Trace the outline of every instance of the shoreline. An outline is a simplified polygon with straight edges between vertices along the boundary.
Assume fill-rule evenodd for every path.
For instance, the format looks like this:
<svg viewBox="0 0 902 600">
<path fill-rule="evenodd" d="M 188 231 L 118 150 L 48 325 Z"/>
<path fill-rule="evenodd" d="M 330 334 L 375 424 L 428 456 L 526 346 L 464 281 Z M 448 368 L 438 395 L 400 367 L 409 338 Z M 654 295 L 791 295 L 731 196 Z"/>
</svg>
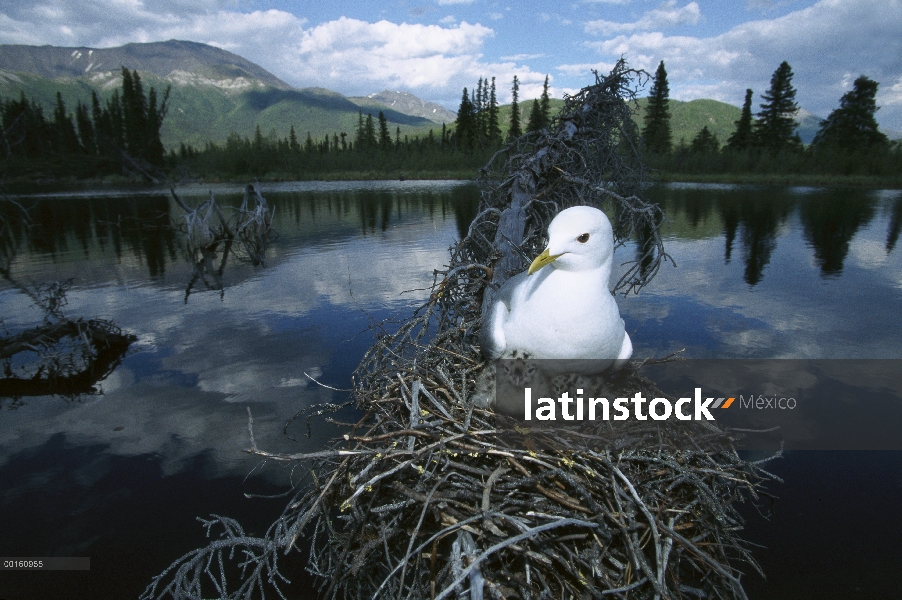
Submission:
<svg viewBox="0 0 902 600">
<path fill-rule="evenodd" d="M 125 188 L 132 187 L 136 189 L 161 188 L 189 184 L 226 184 L 245 185 L 249 182 L 271 183 L 295 181 L 352 181 L 475 180 L 477 172 L 468 170 L 450 170 L 446 171 L 416 171 L 405 173 L 388 173 L 376 171 L 343 171 L 323 173 L 274 173 L 263 176 L 198 177 L 154 183 L 150 183 L 121 176 L 110 176 L 81 179 L 69 178 L 34 180 L 13 180 L 5 182 L 1 191 L 12 195 L 33 193 L 37 191 L 82 191 L 94 188 Z M 651 180 L 653 184 L 662 183 L 719 184 L 828 187 L 835 188 L 902 189 L 902 177 L 885 177 L 850 175 L 786 174 L 687 174 L 664 172 L 657 172 Z"/>
</svg>

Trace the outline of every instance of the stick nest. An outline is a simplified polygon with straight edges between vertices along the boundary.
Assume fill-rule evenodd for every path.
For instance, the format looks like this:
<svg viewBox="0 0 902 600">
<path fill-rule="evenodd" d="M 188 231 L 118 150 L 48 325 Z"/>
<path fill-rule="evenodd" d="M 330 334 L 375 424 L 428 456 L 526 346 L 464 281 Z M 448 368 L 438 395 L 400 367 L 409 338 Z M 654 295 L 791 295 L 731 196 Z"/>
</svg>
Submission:
<svg viewBox="0 0 902 600">
<path fill-rule="evenodd" d="M 514 422 L 474 406 L 473 395 L 484 364 L 477 341 L 485 296 L 544 249 L 549 221 L 564 207 L 580 204 L 603 206 L 615 213 L 618 244 L 638 236 L 640 253 L 616 284 L 617 291 L 638 291 L 668 258 L 658 233 L 663 217 L 658 208 L 638 198 L 645 180 L 629 110 L 633 72 L 620 63 L 610 75 L 572 97 L 549 129 L 524 137 L 496 156 L 483 172 L 481 208 L 466 237 L 452 249 L 449 267 L 437 272 L 429 301 L 394 333 L 383 332 L 354 375 L 357 402 L 368 412 L 346 439 L 344 455 L 328 458 L 320 466 L 319 484 L 297 508 L 299 520 L 317 512 L 310 569 L 322 578 L 325 597 L 443 598 L 453 596 L 512 598 L 610 597 L 624 598 L 745 597 L 737 564 L 757 565 L 737 535 L 743 524 L 733 504 L 747 496 L 754 498 L 769 474 L 736 455 L 733 436 L 706 423 L 648 425 L 636 421 L 613 430 L 605 425 L 589 432 L 518 429 Z M 632 366 L 617 377 L 618 398 L 639 392 L 650 398 L 664 396 Z M 522 237 L 513 240 L 499 225 L 519 194 L 524 195 Z M 499 274 L 505 260 L 514 267 Z"/>
<path fill-rule="evenodd" d="M 226 597 L 251 597 L 254 588 L 281 584 L 277 558 L 303 538 L 310 541 L 309 571 L 318 576 L 324 598 L 567 598 L 745 598 L 739 566 L 756 564 L 738 534 L 743 524 L 735 504 L 757 493 L 770 474 L 737 456 L 733 436 L 706 423 L 627 422 L 614 430 L 605 424 L 591 431 L 520 430 L 512 420 L 474 406 L 474 390 L 486 365 L 477 343 L 483 309 L 494 290 L 544 248 L 549 221 L 563 208 L 581 203 L 604 207 L 614 224 L 618 244 L 637 237 L 637 256 L 615 285 L 618 292 L 638 291 L 668 258 L 658 232 L 664 218 L 659 208 L 640 199 L 645 179 L 631 112 L 635 81 L 645 76 L 620 62 L 610 74 L 570 98 L 548 129 L 525 136 L 497 154 L 481 173 L 482 203 L 466 237 L 451 249 L 450 264 L 436 273 L 428 301 L 393 332 L 376 325 L 377 339 L 354 374 L 354 399 L 366 414 L 333 449 L 312 454 L 276 455 L 257 449 L 250 419 L 251 453 L 282 461 L 312 459 L 313 486 L 300 490 L 264 538 L 248 538 L 234 522 L 216 517 L 225 532 L 207 548 L 188 554 L 157 578 L 144 597 L 154 597 L 169 573 L 174 579 L 164 591 L 177 598 L 198 595 L 205 576 L 225 598 L 226 574 L 221 562 L 241 546 L 243 586 Z M 664 396 L 632 364 L 617 377 L 618 397 L 640 392 L 650 398 Z"/>
</svg>

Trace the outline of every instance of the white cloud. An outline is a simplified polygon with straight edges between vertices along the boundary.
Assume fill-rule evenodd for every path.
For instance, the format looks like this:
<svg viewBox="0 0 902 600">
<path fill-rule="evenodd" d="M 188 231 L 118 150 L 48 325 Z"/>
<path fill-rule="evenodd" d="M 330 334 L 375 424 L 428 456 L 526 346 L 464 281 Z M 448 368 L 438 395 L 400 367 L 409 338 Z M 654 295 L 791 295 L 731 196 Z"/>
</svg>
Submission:
<svg viewBox="0 0 902 600">
<path fill-rule="evenodd" d="M 696 25 L 701 17 L 701 12 L 697 3 L 693 2 L 678 8 L 676 0 L 667 0 L 656 9 L 647 12 L 635 22 L 629 23 L 621 23 L 603 20 L 589 21 L 585 27 L 586 32 L 607 35 L 622 32 L 643 31 L 655 29 L 663 29 L 685 24 Z"/>
<path fill-rule="evenodd" d="M 877 0 L 821 0 L 813 5 L 777 18 L 743 23 L 720 35 L 708 38 L 685 36 L 668 36 L 658 31 L 642 31 L 585 44 L 599 52 L 599 63 L 610 63 L 621 55 L 625 56 L 632 66 L 652 71 L 662 59 L 667 67 L 672 97 L 683 101 L 705 96 L 740 105 L 747 86 L 755 90 L 756 103 L 767 88 L 773 72 L 784 59 L 792 66 L 800 105 L 823 117 L 838 105 L 839 98 L 846 89 L 843 82 L 847 74 L 864 74 L 882 83 L 877 102 L 885 108 L 878 112 L 878 118 L 886 127 L 902 128 L 902 35 L 902 3 Z M 558 69 L 566 73 L 585 70 L 586 64 L 564 64 Z"/>
<path fill-rule="evenodd" d="M 572 24 L 572 20 L 568 19 L 557 13 L 552 14 L 543 12 L 538 15 L 540 20 L 544 22 L 548 22 L 553 19 L 557 21 L 559 25 L 568 26 Z"/>
<path fill-rule="evenodd" d="M 483 59 L 481 52 L 486 41 L 496 33 L 482 24 L 450 23 L 455 17 L 446 17 L 441 24 L 426 25 L 383 21 L 371 22 L 344 17 L 311 26 L 304 17 L 276 9 L 240 13 L 232 0 L 196 0 L 185 3 L 166 2 L 154 4 L 128 1 L 105 3 L 95 0 L 76 5 L 66 0 L 41 0 L 31 7 L 0 0 L 0 43 L 71 46 L 110 47 L 127 43 L 182 39 L 206 43 L 231 51 L 268 69 L 282 79 L 298 87 L 321 86 L 354 96 L 386 88 L 410 90 L 451 107 L 456 106 L 462 86 L 473 86 L 480 76 L 496 76 L 499 82 L 510 81 L 516 71 L 526 85 L 545 77 L 510 61 L 490 62 Z M 501 102 L 506 94 L 499 92 Z"/>
<path fill-rule="evenodd" d="M 902 75 L 898 79 L 887 91 L 880 94 L 883 105 L 902 105 Z"/>
<path fill-rule="evenodd" d="M 502 56 L 501 55 L 500 60 L 505 61 L 519 62 L 541 58 L 545 56 L 544 54 L 514 54 L 516 55 Z"/>
<path fill-rule="evenodd" d="M 440 23 L 447 24 L 454 24 L 458 21 L 457 20 L 453 15 L 449 15 L 439 20 Z"/>
<path fill-rule="evenodd" d="M 472 4 L 475 0 L 438 0 L 438 4 L 443 6 L 446 5 L 465 5 Z"/>
</svg>

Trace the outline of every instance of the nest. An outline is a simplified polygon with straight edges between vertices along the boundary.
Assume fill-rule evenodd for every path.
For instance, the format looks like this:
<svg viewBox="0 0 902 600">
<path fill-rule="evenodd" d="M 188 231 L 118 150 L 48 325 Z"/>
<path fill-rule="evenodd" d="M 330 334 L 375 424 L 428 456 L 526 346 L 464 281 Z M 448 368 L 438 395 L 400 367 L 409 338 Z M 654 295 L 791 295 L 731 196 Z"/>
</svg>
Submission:
<svg viewBox="0 0 902 600">
<path fill-rule="evenodd" d="M 450 265 L 436 272 L 429 300 L 393 333 L 376 324 L 378 338 L 354 374 L 354 399 L 365 414 L 333 449 L 311 454 L 272 454 L 257 448 L 250 419 L 251 453 L 281 461 L 312 459 L 313 485 L 299 491 L 264 538 L 248 538 L 233 521 L 217 518 L 224 531 L 220 540 L 179 560 L 144 593 L 149 599 L 162 591 L 178 598 L 199 596 L 204 576 L 216 582 L 221 597 L 250 598 L 256 587 L 273 586 L 282 594 L 277 558 L 304 537 L 311 542 L 308 570 L 318 577 L 324 598 L 563 598 L 744 598 L 740 567 L 756 564 L 738 534 L 743 525 L 735 503 L 756 495 L 771 474 L 737 456 L 734 434 L 694 422 L 666 425 L 635 421 L 615 429 L 605 426 L 585 431 L 519 428 L 515 422 L 476 405 L 473 394 L 487 365 L 477 344 L 483 309 L 500 283 L 526 266 L 544 247 L 548 223 L 560 209 L 577 204 L 602 205 L 613 219 L 618 244 L 638 237 L 637 258 L 617 281 L 616 291 L 638 291 L 669 258 L 658 233 L 664 215 L 639 197 L 645 178 L 629 107 L 637 74 L 620 62 L 611 73 L 571 98 L 548 129 L 524 137 L 494 157 L 481 174 L 482 202 L 466 237 L 451 249 Z M 640 392 L 649 397 L 664 396 L 632 364 L 613 381 L 622 397 Z M 242 588 L 227 595 L 222 559 L 242 546 Z"/>
</svg>

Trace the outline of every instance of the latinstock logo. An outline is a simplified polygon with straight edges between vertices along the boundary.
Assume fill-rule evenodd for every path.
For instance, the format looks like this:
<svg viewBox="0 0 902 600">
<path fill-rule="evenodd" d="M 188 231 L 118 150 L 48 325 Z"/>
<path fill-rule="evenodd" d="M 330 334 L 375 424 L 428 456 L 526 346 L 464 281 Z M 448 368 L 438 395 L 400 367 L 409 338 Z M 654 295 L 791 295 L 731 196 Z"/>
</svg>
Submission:
<svg viewBox="0 0 902 600">
<path fill-rule="evenodd" d="M 639 391 L 630 398 L 617 398 L 610 400 L 605 397 L 592 397 L 584 398 L 584 389 L 576 389 L 576 397 L 571 397 L 568 391 L 563 392 L 556 400 L 549 397 L 541 397 L 533 401 L 531 388 L 527 386 L 524 390 L 524 421 L 555 421 L 625 421 L 631 418 L 640 421 L 648 420 L 663 421 L 672 418 L 683 421 L 717 420 L 711 410 L 721 410 L 730 408 L 735 403 L 736 397 L 703 397 L 701 387 L 695 388 L 693 397 L 682 397 L 675 401 L 665 398 L 646 399 Z"/>
</svg>

